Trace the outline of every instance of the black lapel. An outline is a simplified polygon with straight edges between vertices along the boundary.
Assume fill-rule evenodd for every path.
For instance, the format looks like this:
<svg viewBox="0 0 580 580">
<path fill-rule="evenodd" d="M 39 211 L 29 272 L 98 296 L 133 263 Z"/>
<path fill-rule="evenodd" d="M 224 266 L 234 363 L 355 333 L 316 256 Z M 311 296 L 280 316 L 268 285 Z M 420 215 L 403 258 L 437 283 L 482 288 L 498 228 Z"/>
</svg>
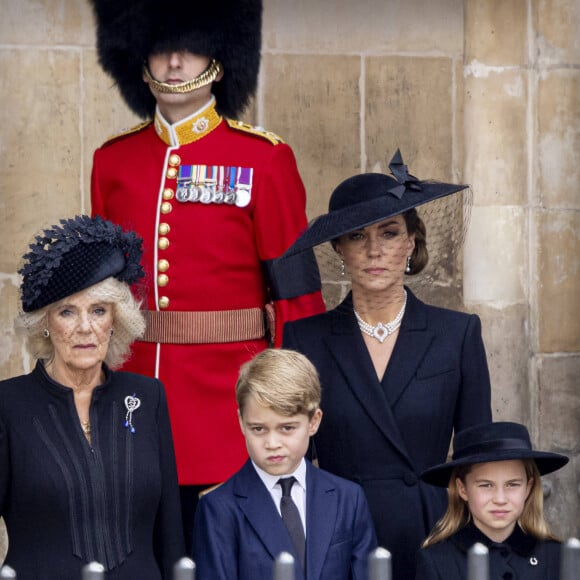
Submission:
<svg viewBox="0 0 580 580">
<path fill-rule="evenodd" d="M 236 476 L 234 488 L 235 499 L 247 520 L 274 561 L 282 551 L 290 552 L 297 557 L 291 544 L 291 540 L 269 492 L 256 472 L 249 459 Z"/>
<path fill-rule="evenodd" d="M 388 440 L 408 463 L 412 465 L 391 409 L 375 371 L 369 354 L 354 315 L 350 293 L 343 303 L 332 312 L 331 327 L 331 335 L 324 337 L 325 345 L 344 377 L 346 383 L 370 417 Z"/>
<path fill-rule="evenodd" d="M 309 580 L 318 580 L 322 571 L 323 564 L 326 560 L 330 544 L 336 525 L 336 521 L 339 516 L 338 511 L 338 501 L 335 486 L 328 481 L 324 474 L 307 461 L 307 498 L 306 502 L 307 508 L 307 539 L 306 543 L 307 553 L 307 574 Z"/>
<path fill-rule="evenodd" d="M 390 408 L 395 410 L 397 402 L 410 383 L 420 365 L 434 338 L 434 333 L 427 328 L 427 314 L 425 305 L 414 296 L 411 291 L 407 289 L 408 296 L 405 314 L 393 352 L 382 381 Z"/>
</svg>

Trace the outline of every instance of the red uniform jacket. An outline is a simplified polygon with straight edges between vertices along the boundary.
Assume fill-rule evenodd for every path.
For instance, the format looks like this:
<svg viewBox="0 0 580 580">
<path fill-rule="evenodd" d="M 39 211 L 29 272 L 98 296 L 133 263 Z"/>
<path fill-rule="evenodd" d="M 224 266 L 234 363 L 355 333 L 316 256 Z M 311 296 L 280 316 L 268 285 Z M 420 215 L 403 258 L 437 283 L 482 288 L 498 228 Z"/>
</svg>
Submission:
<svg viewBox="0 0 580 580">
<path fill-rule="evenodd" d="M 208 312 L 255 308 L 263 309 L 270 300 L 263 264 L 279 256 L 306 226 L 305 193 L 292 150 L 271 133 L 220 117 L 212 104 L 176 125 L 169 125 L 157 114 L 154 121 L 109 141 L 95 152 L 91 188 L 92 212 L 139 233 L 143 237 L 144 309 L 163 313 Z M 137 342 L 125 369 L 162 379 L 167 392 L 180 484 L 189 485 L 223 481 L 241 467 L 247 456 L 236 413 L 235 384 L 240 365 L 268 346 L 265 337 L 230 342 L 203 343 Z M 275 303 L 277 345 L 281 339 L 283 322 L 325 310 L 319 290 Z M 223 333 L 238 331 L 239 323 L 228 323 L 227 314 Z"/>
</svg>

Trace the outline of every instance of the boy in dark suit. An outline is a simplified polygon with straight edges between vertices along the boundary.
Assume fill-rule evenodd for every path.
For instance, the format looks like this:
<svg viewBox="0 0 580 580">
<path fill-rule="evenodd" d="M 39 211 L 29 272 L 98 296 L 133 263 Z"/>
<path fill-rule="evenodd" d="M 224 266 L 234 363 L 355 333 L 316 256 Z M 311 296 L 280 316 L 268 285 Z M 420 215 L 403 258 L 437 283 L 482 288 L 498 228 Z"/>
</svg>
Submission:
<svg viewBox="0 0 580 580">
<path fill-rule="evenodd" d="M 322 416 L 319 406 L 321 394 L 320 384 L 316 370 L 306 357 L 294 351 L 268 348 L 242 367 L 236 386 L 239 420 L 250 458 L 238 472 L 222 485 L 202 498 L 195 517 L 194 538 L 194 553 L 198 580 L 258 580 L 271 578 L 275 558 L 283 551 L 290 552 L 296 560 L 296 580 L 367 580 L 367 557 L 377 544 L 370 513 L 362 490 L 358 485 L 316 468 L 304 458 L 311 438 L 318 429 Z"/>
</svg>

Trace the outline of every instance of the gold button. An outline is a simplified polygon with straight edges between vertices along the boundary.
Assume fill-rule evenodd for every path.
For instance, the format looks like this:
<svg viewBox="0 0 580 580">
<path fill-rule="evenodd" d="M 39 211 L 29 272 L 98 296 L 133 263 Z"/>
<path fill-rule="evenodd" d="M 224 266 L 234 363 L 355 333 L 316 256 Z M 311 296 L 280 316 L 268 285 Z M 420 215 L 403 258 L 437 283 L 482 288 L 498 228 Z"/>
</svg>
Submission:
<svg viewBox="0 0 580 580">
<path fill-rule="evenodd" d="M 167 214 L 171 213 L 172 209 L 172 204 L 169 202 L 163 202 L 161 205 L 161 213 L 163 214 Z"/>
<path fill-rule="evenodd" d="M 158 286 L 163 287 L 167 286 L 167 285 L 169 281 L 169 277 L 165 274 L 160 274 L 158 277 Z"/>
<path fill-rule="evenodd" d="M 164 222 L 159 224 L 158 233 L 163 236 L 167 235 L 170 231 L 171 228 L 170 227 L 168 223 L 167 223 Z"/>
<path fill-rule="evenodd" d="M 174 153 L 175 154 L 171 154 L 169 158 L 169 165 L 174 167 L 180 165 L 181 161 L 180 156 Z"/>
<path fill-rule="evenodd" d="M 159 298 L 159 307 L 164 309 L 168 307 L 169 305 L 169 298 L 165 296 L 163 296 Z"/>
<path fill-rule="evenodd" d="M 167 171 L 166 175 L 168 179 L 175 179 L 178 173 L 178 170 L 174 167 L 169 167 Z"/>
<path fill-rule="evenodd" d="M 165 188 L 163 192 L 163 199 L 165 200 L 169 200 L 173 199 L 174 195 L 174 193 L 173 189 L 169 188 Z"/>
<path fill-rule="evenodd" d="M 166 250 L 169 246 L 170 245 L 169 240 L 165 237 L 161 237 L 158 241 L 158 248 L 162 250 Z"/>
<path fill-rule="evenodd" d="M 166 272 L 169 268 L 169 262 L 165 259 L 160 259 L 158 262 L 158 271 L 162 272 Z"/>
</svg>

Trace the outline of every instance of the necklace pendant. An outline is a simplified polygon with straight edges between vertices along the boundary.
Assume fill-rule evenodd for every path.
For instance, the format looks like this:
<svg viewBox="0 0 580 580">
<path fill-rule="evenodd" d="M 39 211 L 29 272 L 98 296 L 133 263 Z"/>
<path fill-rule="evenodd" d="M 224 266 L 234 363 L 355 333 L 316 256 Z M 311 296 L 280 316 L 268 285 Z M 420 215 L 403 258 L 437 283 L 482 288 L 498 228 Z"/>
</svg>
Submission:
<svg viewBox="0 0 580 580">
<path fill-rule="evenodd" d="M 378 340 L 382 344 L 390 334 L 389 329 L 380 322 L 373 328 L 372 336 Z"/>
</svg>

